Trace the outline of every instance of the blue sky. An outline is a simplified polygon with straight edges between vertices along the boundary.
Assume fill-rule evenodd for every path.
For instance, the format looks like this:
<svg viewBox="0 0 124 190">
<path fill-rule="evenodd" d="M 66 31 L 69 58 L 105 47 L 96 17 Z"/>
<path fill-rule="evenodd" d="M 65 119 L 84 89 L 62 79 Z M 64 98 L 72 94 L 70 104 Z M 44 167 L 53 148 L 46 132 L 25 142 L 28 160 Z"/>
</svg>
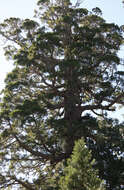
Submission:
<svg viewBox="0 0 124 190">
<path fill-rule="evenodd" d="M 122 0 L 82 0 L 82 6 L 87 8 L 90 10 L 95 7 L 99 7 L 102 10 L 103 14 L 103 18 L 108 22 L 113 22 L 119 25 L 124 25 L 124 7 L 122 3 Z M 34 14 L 34 10 L 36 7 L 37 0 L 0 0 L 0 22 L 1 22 L 5 19 L 11 17 L 30 18 L 32 18 Z M 5 59 L 4 54 L 2 48 L 2 43 L 0 40 L 0 91 L 4 86 L 4 81 L 6 74 L 12 70 L 12 63 L 10 63 Z M 124 48 L 122 48 L 119 54 L 123 59 L 124 57 Z M 115 115 L 122 119 L 122 118 L 120 115 L 121 112 L 121 115 L 123 111 L 121 110 L 114 114 Z"/>
</svg>

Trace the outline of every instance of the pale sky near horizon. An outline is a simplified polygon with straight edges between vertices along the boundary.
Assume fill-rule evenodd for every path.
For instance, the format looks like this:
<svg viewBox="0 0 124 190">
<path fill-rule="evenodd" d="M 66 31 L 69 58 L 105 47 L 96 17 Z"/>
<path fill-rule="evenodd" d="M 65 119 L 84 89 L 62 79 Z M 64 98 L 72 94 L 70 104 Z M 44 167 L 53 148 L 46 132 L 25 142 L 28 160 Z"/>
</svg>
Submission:
<svg viewBox="0 0 124 190">
<path fill-rule="evenodd" d="M 103 14 L 103 18 L 108 22 L 116 23 L 116 24 L 120 25 L 124 25 L 124 7 L 122 3 L 122 0 L 82 0 L 82 6 L 87 8 L 90 10 L 95 7 L 99 7 L 102 10 Z M 34 10 L 36 7 L 37 0 L 0 0 L 0 21 L 1 23 L 4 19 L 12 17 L 27 18 L 32 18 L 34 14 Z M 12 70 L 12 63 L 10 63 L 5 59 L 4 54 L 2 49 L 2 45 L 0 42 L 0 91 L 3 87 L 4 89 L 4 81 L 6 74 Z M 114 113 L 114 116 L 118 115 L 117 116 L 118 118 L 122 120 L 122 115 L 124 111 L 124 109 Z M 122 48 L 119 54 L 123 59 L 124 57 L 124 48 Z"/>
</svg>

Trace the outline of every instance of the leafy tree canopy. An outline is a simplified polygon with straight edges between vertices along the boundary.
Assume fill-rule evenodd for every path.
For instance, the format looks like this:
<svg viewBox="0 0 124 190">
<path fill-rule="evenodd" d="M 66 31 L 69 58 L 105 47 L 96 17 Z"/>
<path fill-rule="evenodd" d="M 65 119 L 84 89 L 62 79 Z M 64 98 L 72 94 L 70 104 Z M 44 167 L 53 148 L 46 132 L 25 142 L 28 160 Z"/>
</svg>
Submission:
<svg viewBox="0 0 124 190">
<path fill-rule="evenodd" d="M 77 2 L 76 6 L 72 4 L 69 0 L 58 0 L 52 1 L 50 0 L 38 1 L 39 11 L 36 12 L 37 20 L 13 18 L 7 19 L 0 26 L 0 34 L 7 40 L 7 44 L 5 48 L 5 54 L 7 58 L 12 60 L 15 66 L 12 72 L 8 74 L 5 80 L 6 85 L 3 91 L 3 97 L 1 101 L 0 124 L 0 167 L 1 171 L 0 178 L 0 189 L 7 189 L 17 187 L 17 189 L 44 190 L 58 190 L 60 178 L 63 174 L 62 165 L 66 166 L 67 159 L 71 156 L 74 145 L 77 140 L 84 137 L 87 148 L 92 149 L 92 154 L 96 161 L 95 167 L 99 170 L 99 175 L 101 179 L 105 181 L 107 190 L 117 190 L 122 187 L 123 171 L 123 123 L 119 124 L 116 120 L 109 119 L 106 114 L 116 109 L 115 104 L 124 104 L 124 72 L 117 69 L 124 64 L 118 56 L 118 52 L 123 42 L 123 33 L 121 28 L 113 23 L 107 23 L 101 16 L 101 11 L 98 7 L 94 8 L 92 12 L 80 7 Z M 94 117 L 91 113 L 95 114 Z"/>
<path fill-rule="evenodd" d="M 95 161 L 96 160 L 92 160 L 91 162 L 91 154 L 86 147 L 84 142 L 83 139 L 81 139 L 75 143 L 74 150 L 70 159 L 68 159 L 68 164 L 66 168 L 64 170 L 65 176 L 60 178 L 62 179 L 60 181 L 61 186 L 61 190 L 72 190 L 76 189 L 89 190 L 102 190 L 103 188 L 101 180 L 98 177 L 98 172 L 93 169 L 93 165 Z"/>
</svg>

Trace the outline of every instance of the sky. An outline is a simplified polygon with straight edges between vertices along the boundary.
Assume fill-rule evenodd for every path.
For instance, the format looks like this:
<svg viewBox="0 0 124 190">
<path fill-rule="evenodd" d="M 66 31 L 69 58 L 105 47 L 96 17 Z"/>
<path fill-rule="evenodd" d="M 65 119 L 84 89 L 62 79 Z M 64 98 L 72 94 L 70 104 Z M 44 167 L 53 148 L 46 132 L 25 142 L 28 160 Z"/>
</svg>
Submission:
<svg viewBox="0 0 124 190">
<path fill-rule="evenodd" d="M 122 0 L 82 0 L 82 6 L 86 8 L 88 8 L 88 10 L 92 10 L 92 8 L 97 7 L 98 7 L 102 10 L 103 14 L 103 18 L 108 22 L 116 23 L 116 24 L 120 25 L 124 25 L 124 7 L 122 3 Z M 34 9 L 36 9 L 36 6 L 37 0 L 0 0 L 0 22 L 3 22 L 4 19 L 12 17 L 27 18 L 32 18 L 34 14 Z M 4 42 L 0 41 L 0 90 L 4 88 L 4 80 L 7 73 L 11 71 L 13 67 L 12 64 L 12 63 L 5 59 L 3 49 L 3 43 Z M 123 119 L 122 115 L 124 111 L 124 109 L 121 109 L 114 113 L 113 116 L 115 116 L 122 120 Z M 119 55 L 122 58 L 124 58 L 124 48 L 121 48 Z M 72 0 L 74 1 L 76 0 Z"/>
</svg>

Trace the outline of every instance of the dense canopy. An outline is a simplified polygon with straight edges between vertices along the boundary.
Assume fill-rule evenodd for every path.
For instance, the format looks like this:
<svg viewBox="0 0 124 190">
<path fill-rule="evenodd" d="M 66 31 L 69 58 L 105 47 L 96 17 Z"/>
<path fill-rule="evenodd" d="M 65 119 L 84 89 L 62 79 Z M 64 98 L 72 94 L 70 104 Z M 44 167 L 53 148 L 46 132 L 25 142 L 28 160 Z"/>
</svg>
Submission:
<svg viewBox="0 0 124 190">
<path fill-rule="evenodd" d="M 124 72 L 118 68 L 123 67 L 123 63 L 117 54 L 123 42 L 123 33 L 122 28 L 113 23 L 108 23 L 103 19 L 101 10 L 97 7 L 90 11 L 79 6 L 78 2 L 74 5 L 68 0 L 57 0 L 53 1 L 49 0 L 42 1 L 38 1 L 39 10 L 36 14 L 38 18 L 33 20 L 28 19 L 22 20 L 18 18 L 14 18 L 6 19 L 0 26 L 0 33 L 7 41 L 7 45 L 5 48 L 5 54 L 9 59 L 13 60 L 15 67 L 12 72 L 8 74 L 5 80 L 6 85 L 3 91 L 3 97 L 1 101 L 0 124 L 0 167 L 1 171 L 0 178 L 0 189 L 15 189 L 13 188 L 31 190 L 60 190 L 65 174 L 63 172 L 67 165 L 69 159 L 72 155 L 75 142 L 83 137 L 85 140 L 87 152 L 92 149 L 92 158 L 97 159 L 92 166 L 92 170 L 99 169 L 99 174 L 94 172 L 94 178 L 99 176 L 104 182 L 107 190 L 120 190 L 123 186 L 123 133 L 123 123 L 110 119 L 106 113 L 116 110 L 116 104 L 124 105 Z M 70 170 L 65 178 L 68 184 L 68 177 Z M 100 190 L 104 187 L 99 186 Z M 94 190 L 90 187 L 88 190 Z M 83 186 L 81 190 L 85 190 Z M 72 190 L 71 186 L 68 190 Z M 83 163 L 88 163 L 89 160 Z"/>
</svg>

